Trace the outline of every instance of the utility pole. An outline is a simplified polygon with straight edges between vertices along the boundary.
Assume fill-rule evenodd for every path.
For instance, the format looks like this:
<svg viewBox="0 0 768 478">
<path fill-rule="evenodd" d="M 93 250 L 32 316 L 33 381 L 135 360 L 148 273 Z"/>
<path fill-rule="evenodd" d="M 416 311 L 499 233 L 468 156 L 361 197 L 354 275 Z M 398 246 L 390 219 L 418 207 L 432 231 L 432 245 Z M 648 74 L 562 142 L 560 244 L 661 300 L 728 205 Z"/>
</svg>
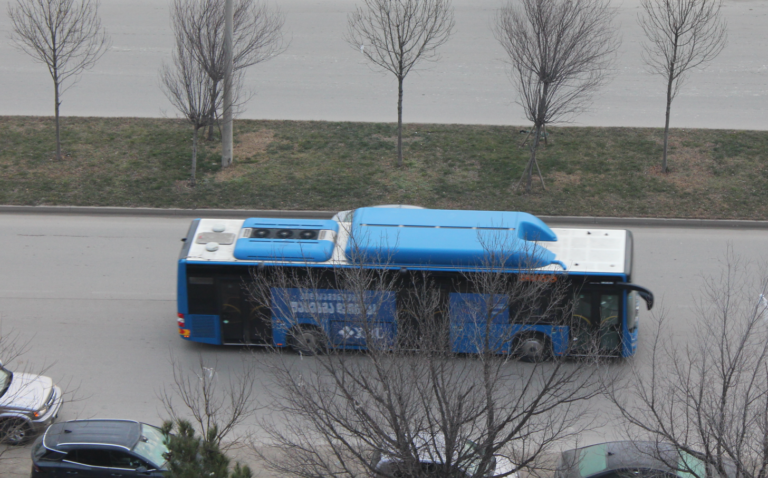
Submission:
<svg viewBox="0 0 768 478">
<path fill-rule="evenodd" d="M 232 96 L 233 56 L 233 0 L 225 0 L 225 33 L 224 40 L 225 62 L 223 101 L 222 152 L 221 166 L 225 168 L 231 165 L 233 160 Z"/>
</svg>

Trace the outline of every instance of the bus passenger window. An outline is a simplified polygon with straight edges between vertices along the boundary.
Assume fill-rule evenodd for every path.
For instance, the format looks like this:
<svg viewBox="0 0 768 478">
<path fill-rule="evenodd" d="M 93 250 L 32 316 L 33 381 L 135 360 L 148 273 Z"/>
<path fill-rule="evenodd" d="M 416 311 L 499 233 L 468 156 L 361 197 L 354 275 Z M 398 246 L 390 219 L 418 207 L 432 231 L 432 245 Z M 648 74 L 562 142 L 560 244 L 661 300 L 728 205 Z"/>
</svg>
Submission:
<svg viewBox="0 0 768 478">
<path fill-rule="evenodd" d="M 576 325 L 582 326 L 591 326 L 592 324 L 591 304 L 592 298 L 591 294 L 579 294 L 576 298 L 574 306 L 574 319 L 576 319 Z"/>
<path fill-rule="evenodd" d="M 601 295 L 601 300 L 600 304 L 601 312 L 601 326 L 614 325 L 618 323 L 619 299 L 618 295 Z"/>
<path fill-rule="evenodd" d="M 619 295 L 600 295 L 600 348 L 604 351 L 613 351 L 617 350 L 620 344 L 619 325 Z"/>
</svg>

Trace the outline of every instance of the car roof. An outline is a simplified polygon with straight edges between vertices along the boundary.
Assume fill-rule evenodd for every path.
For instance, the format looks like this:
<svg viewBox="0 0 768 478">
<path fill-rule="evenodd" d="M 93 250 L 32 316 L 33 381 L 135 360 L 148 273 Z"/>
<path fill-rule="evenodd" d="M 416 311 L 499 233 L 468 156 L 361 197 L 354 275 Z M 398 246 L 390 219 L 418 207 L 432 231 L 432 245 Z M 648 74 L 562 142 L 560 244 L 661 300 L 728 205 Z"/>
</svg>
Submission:
<svg viewBox="0 0 768 478">
<path fill-rule="evenodd" d="M 610 471 L 630 468 L 653 469 L 676 474 L 676 470 L 670 467 L 669 463 L 677 463 L 680 457 L 671 444 L 646 441 L 618 441 L 592 445 L 562 452 L 560 476 L 564 478 L 585 478 Z M 690 456 L 692 460 L 697 460 L 694 456 Z"/>
<path fill-rule="evenodd" d="M 135 421 L 127 420 L 103 419 L 91 419 L 87 420 L 76 420 L 57 423 L 49 427 L 45 434 L 43 442 L 45 447 L 49 449 L 63 451 L 86 444 L 116 446 L 130 450 L 135 446 L 141 435 L 141 424 Z"/>
</svg>

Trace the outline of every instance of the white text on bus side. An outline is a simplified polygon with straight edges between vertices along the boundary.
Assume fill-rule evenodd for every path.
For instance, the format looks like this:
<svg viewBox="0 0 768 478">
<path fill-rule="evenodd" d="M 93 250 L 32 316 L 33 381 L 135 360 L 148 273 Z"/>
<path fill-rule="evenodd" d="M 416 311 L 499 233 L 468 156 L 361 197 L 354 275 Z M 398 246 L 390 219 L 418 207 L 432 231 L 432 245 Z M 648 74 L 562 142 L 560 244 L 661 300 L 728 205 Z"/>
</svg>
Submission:
<svg viewBox="0 0 768 478">
<path fill-rule="evenodd" d="M 293 313 L 307 313 L 332 314 L 336 313 L 341 314 L 361 314 L 361 306 L 357 304 L 346 304 L 339 302 L 335 304 L 331 302 L 301 302 L 291 301 L 290 304 Z M 377 304 L 368 304 L 366 307 L 366 314 L 371 315 L 375 314 L 377 309 Z"/>
</svg>

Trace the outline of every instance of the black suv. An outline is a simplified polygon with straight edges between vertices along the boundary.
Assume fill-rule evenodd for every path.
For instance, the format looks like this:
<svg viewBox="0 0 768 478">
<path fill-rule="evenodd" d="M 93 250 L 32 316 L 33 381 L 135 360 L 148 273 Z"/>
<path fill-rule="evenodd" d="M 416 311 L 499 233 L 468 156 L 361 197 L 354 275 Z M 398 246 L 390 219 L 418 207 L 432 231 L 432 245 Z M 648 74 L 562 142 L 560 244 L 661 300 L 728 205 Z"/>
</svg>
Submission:
<svg viewBox="0 0 768 478">
<path fill-rule="evenodd" d="M 69 421 L 55 424 L 49 427 L 43 436 L 36 441 L 32 449 L 32 470 L 31 477 L 61 478 L 75 475 L 88 478 L 107 477 L 160 477 L 164 476 L 167 449 L 164 443 L 164 436 L 159 428 L 134 421 L 90 419 Z"/>
</svg>

